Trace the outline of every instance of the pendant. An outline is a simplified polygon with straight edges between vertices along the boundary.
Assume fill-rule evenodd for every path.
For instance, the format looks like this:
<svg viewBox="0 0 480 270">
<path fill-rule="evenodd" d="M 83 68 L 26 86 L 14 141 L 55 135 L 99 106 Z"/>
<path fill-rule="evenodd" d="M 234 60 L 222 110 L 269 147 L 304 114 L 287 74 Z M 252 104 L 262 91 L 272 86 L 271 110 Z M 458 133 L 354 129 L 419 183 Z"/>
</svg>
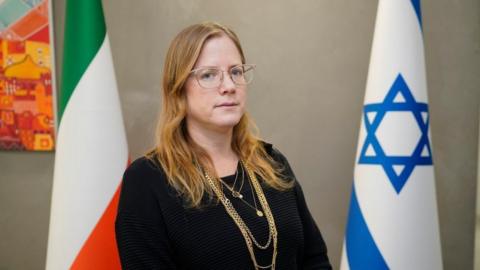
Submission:
<svg viewBox="0 0 480 270">
<path fill-rule="evenodd" d="M 257 214 L 259 217 L 263 217 L 264 215 L 262 211 L 258 210 L 257 209 Z"/>
<path fill-rule="evenodd" d="M 243 197 L 244 196 L 240 193 L 236 191 L 232 191 L 232 195 L 233 197 L 242 199 Z"/>
</svg>

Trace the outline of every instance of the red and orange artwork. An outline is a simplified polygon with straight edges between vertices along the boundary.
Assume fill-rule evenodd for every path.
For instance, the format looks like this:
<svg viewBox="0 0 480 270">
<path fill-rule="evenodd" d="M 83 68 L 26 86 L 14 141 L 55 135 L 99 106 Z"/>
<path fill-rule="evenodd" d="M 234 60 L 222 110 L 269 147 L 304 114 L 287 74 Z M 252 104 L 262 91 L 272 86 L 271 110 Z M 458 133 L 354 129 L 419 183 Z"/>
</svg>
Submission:
<svg viewBox="0 0 480 270">
<path fill-rule="evenodd" d="M 48 151 L 54 149 L 54 116 L 53 109 L 54 101 L 52 85 L 52 72 L 53 68 L 52 57 L 53 51 L 51 45 L 49 30 L 50 25 L 48 0 L 0 0 L 0 150 Z"/>
</svg>

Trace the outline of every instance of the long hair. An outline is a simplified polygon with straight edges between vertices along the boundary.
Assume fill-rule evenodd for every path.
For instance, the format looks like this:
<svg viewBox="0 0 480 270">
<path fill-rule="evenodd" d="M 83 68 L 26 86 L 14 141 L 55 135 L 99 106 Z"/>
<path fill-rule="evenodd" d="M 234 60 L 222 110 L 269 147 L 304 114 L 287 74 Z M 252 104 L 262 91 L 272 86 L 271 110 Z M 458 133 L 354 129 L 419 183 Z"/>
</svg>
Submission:
<svg viewBox="0 0 480 270">
<path fill-rule="evenodd" d="M 187 27 L 176 36 L 170 45 L 166 58 L 163 72 L 162 93 L 162 107 L 156 131 L 156 147 L 148 153 L 147 157 L 158 161 L 166 174 L 168 183 L 182 196 L 190 207 L 199 207 L 206 192 L 212 199 L 214 192 L 205 178 L 202 170 L 206 170 L 217 180 L 215 184 L 220 185 L 211 158 L 204 149 L 193 141 L 188 133 L 185 120 L 187 111 L 186 99 L 184 85 L 199 56 L 204 43 L 210 38 L 225 35 L 233 41 L 241 56 L 242 63 L 245 64 L 245 57 L 237 35 L 229 28 L 220 24 L 211 22 L 206 22 Z M 279 190 L 284 190 L 292 187 L 292 182 L 284 180 L 281 174 L 281 169 L 279 164 L 275 162 L 265 150 L 263 144 L 257 135 L 258 130 L 250 117 L 245 113 L 233 128 L 232 149 L 242 161 L 269 186 Z"/>
</svg>

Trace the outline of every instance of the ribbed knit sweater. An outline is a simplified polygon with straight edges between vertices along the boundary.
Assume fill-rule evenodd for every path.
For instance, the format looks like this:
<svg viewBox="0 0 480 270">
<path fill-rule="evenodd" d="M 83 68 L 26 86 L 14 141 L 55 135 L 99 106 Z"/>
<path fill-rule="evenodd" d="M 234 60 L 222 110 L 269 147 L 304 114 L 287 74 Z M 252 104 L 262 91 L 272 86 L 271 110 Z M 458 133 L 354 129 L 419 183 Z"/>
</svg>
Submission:
<svg viewBox="0 0 480 270">
<path fill-rule="evenodd" d="M 168 183 L 161 167 L 153 161 L 143 157 L 133 162 L 124 174 L 116 223 L 116 236 L 122 267 L 126 269 L 144 269 L 249 270 L 254 268 L 246 243 L 240 231 L 221 203 L 212 202 L 198 209 L 185 207 L 184 201 Z M 283 172 L 286 178 L 295 180 L 294 188 L 282 192 L 269 187 L 259 179 L 268 202 L 276 224 L 278 235 L 278 240 L 276 270 L 313 269 L 331 269 L 327 254 L 326 246 L 318 228 L 308 209 L 301 187 L 294 175 L 285 157 L 269 144 L 265 144 L 266 151 L 285 168 Z M 225 187 L 224 192 L 260 244 L 265 244 L 268 239 L 268 225 L 266 217 L 259 217 L 254 209 L 241 200 L 234 197 Z M 243 181 L 241 192 L 245 201 L 255 207 L 250 183 L 246 175 L 242 180 L 242 169 L 239 164 L 237 182 L 233 181 L 237 175 L 226 176 L 221 179 L 230 186 L 234 183 L 237 191 Z M 272 257 L 272 245 L 265 250 L 255 248 L 256 261 L 261 265 L 270 265 Z M 257 207 L 261 208 L 256 196 Z"/>
</svg>

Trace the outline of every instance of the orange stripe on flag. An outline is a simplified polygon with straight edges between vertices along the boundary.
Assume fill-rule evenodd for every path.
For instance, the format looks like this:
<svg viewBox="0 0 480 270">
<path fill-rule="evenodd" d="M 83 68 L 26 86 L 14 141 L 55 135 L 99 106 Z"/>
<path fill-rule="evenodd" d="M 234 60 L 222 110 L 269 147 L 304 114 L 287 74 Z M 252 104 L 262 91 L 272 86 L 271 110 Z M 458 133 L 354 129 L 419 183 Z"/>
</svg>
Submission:
<svg viewBox="0 0 480 270">
<path fill-rule="evenodd" d="M 117 213 L 121 185 L 120 183 L 111 201 L 99 221 L 90 235 L 74 261 L 70 269 L 76 270 L 77 269 L 81 270 L 86 269 L 121 269 L 120 259 L 119 258 L 115 235 L 115 221 Z M 130 158 L 127 165 L 130 164 Z"/>
</svg>

